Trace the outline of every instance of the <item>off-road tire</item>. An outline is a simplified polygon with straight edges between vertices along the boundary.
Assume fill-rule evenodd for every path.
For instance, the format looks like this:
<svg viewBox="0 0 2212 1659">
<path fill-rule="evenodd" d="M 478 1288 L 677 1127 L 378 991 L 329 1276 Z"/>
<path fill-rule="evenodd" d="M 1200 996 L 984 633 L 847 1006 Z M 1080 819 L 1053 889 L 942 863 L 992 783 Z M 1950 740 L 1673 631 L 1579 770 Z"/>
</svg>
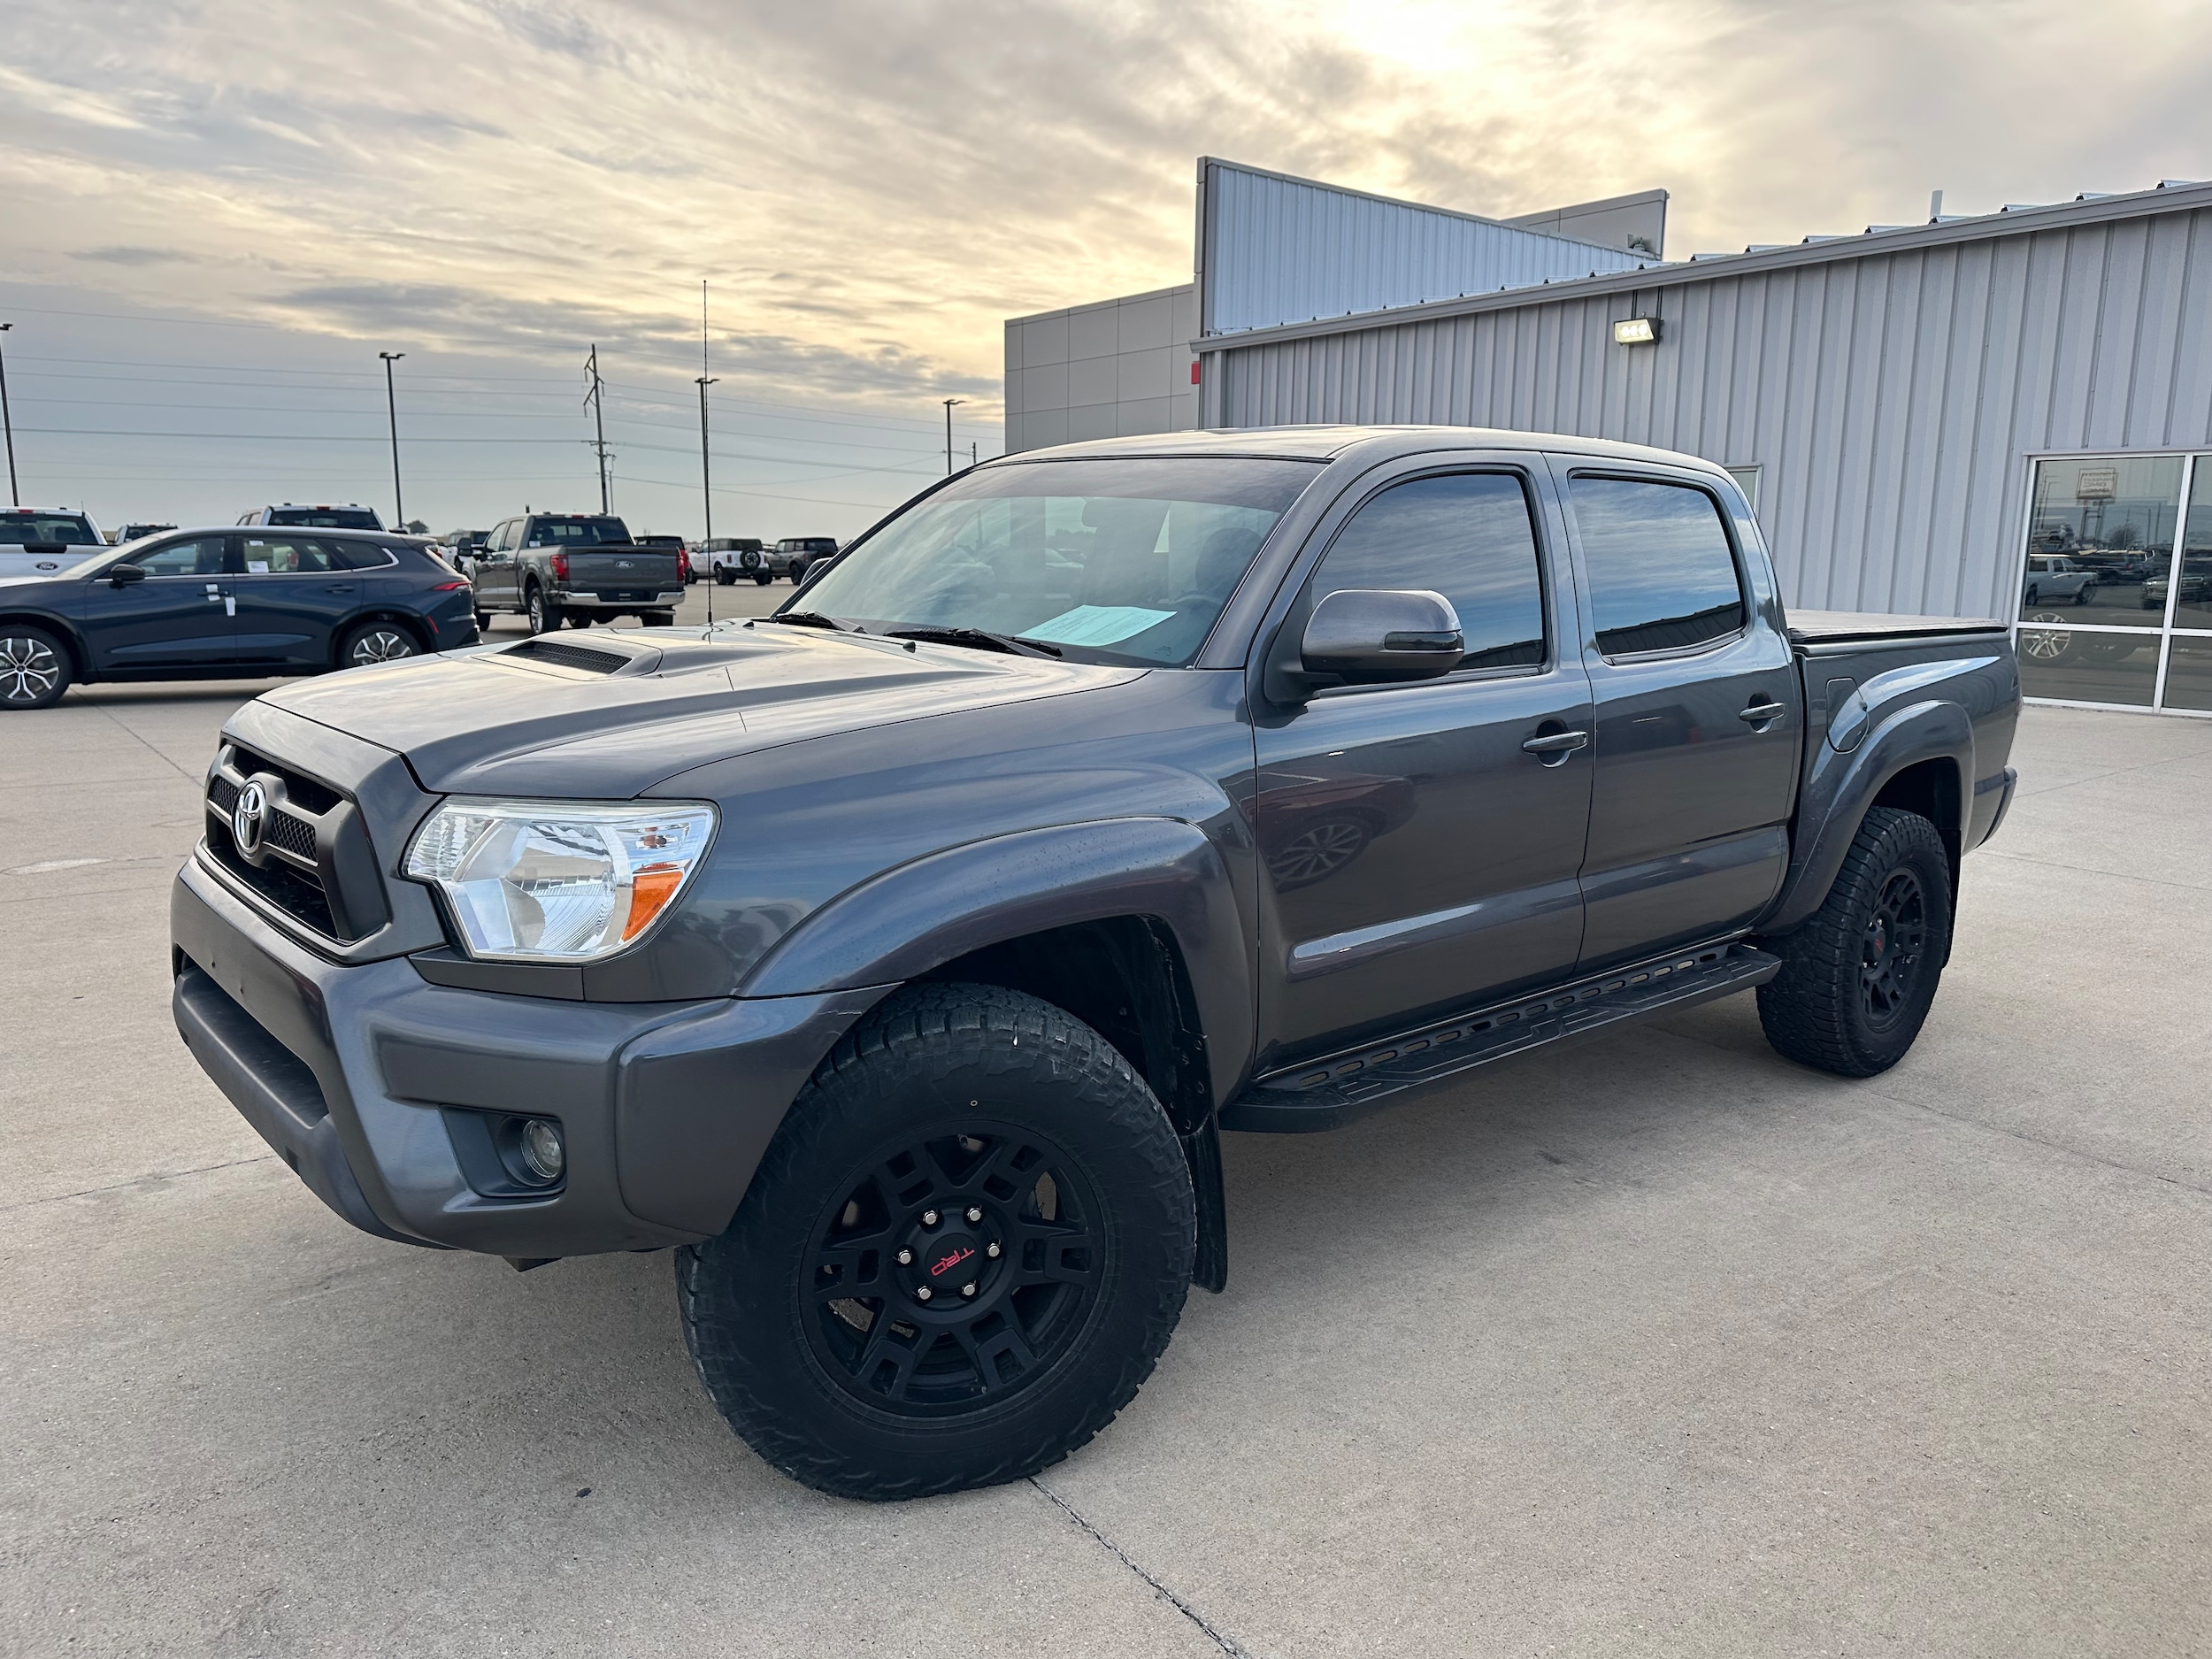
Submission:
<svg viewBox="0 0 2212 1659">
<path fill-rule="evenodd" d="M 757 586 L 767 586 L 772 584 L 773 580 L 772 573 L 763 571 L 755 574 L 753 579 Z"/>
<path fill-rule="evenodd" d="M 480 634 L 488 634 L 491 625 L 491 616 L 489 612 L 479 609 L 473 613 L 474 622 Z"/>
<path fill-rule="evenodd" d="M 47 708 L 59 700 L 73 680 L 72 657 L 65 645 L 50 631 L 25 624 L 0 624 L 0 710 L 27 710 Z"/>
<path fill-rule="evenodd" d="M 1779 974 L 1756 992 L 1761 1023 L 1770 1046 L 1788 1059 L 1844 1077 L 1863 1078 L 1879 1074 L 1901 1060 L 1915 1041 L 1936 994 L 1949 952 L 1953 919 L 1951 873 L 1945 846 L 1935 826 L 1919 814 L 1878 806 L 1868 811 L 1823 906 L 1801 928 L 1764 942 L 1785 964 Z M 1893 918 L 1877 933 L 1884 905 L 1897 893 L 1899 882 L 1917 889 L 1920 940 L 1908 978 L 1886 1011 L 1867 982 L 1878 970 L 1877 937 L 1885 947 L 1900 933 Z"/>
<path fill-rule="evenodd" d="M 920 985 L 895 993 L 834 1048 L 793 1104 L 725 1233 L 675 1253 L 679 1305 L 687 1343 L 706 1392 L 737 1433 L 768 1463 L 799 1481 L 832 1494 L 872 1501 L 903 1500 L 1013 1481 L 1056 1463 L 1099 1432 L 1134 1395 L 1170 1340 L 1185 1302 L 1195 1248 L 1195 1208 L 1187 1161 L 1164 1110 L 1124 1057 L 1098 1033 L 1051 1004 L 1007 989 L 975 985 Z M 818 1330 L 830 1304 L 814 1287 L 844 1282 L 820 1243 L 828 1217 L 855 1215 L 847 1197 L 886 1164 L 886 1148 L 941 1144 L 956 1151 L 965 1124 L 980 1147 L 1038 1136 L 1096 1201 L 1086 1235 L 1087 1301 L 1033 1369 L 979 1386 L 1002 1391 L 972 1409 L 959 1399 L 928 1409 L 863 1394 L 859 1371 L 833 1375 Z M 852 1284 L 882 1288 L 874 1314 L 895 1340 L 917 1316 L 887 1256 L 875 1279 L 857 1264 Z M 1030 1247 L 1010 1239 L 993 1285 L 1012 1284 Z M 936 1313 L 964 1317 L 948 1279 Z M 896 1210 L 880 1239 L 902 1234 Z"/>
<path fill-rule="evenodd" d="M 641 626 L 648 628 L 667 627 L 674 626 L 676 619 L 673 611 L 651 611 L 639 613 L 639 617 Z"/>
</svg>

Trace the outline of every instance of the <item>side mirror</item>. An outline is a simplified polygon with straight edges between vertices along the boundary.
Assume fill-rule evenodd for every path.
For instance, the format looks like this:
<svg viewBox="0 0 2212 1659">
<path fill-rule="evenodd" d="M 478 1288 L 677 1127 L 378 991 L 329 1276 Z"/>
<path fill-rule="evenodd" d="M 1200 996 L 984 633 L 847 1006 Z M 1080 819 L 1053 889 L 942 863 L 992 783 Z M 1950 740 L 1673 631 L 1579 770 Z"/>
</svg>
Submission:
<svg viewBox="0 0 2212 1659">
<path fill-rule="evenodd" d="M 1300 649 L 1300 666 L 1306 676 L 1351 684 L 1382 684 L 1421 681 L 1448 674 L 1458 666 L 1465 649 L 1460 622 L 1450 602 L 1432 590 L 1341 590 L 1329 594 L 1316 606 L 1304 629 Z"/>
<path fill-rule="evenodd" d="M 118 588 L 147 580 L 147 572 L 142 566 L 127 564 L 119 564 L 109 570 L 106 574 L 111 584 Z"/>
</svg>

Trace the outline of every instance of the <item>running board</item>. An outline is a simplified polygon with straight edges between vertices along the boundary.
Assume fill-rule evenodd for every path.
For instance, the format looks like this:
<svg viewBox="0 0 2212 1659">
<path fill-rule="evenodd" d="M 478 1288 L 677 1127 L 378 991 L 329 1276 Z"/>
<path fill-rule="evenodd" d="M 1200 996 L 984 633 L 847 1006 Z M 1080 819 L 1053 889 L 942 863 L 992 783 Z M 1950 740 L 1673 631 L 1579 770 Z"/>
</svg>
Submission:
<svg viewBox="0 0 2212 1659">
<path fill-rule="evenodd" d="M 1222 1109 L 1219 1120 L 1224 1129 L 1271 1133 L 1305 1133 L 1336 1129 L 1396 1102 L 1398 1096 L 1544 1044 L 1750 989 L 1772 979 L 1783 965 L 1778 957 L 1744 943 L 1707 946 L 1630 966 L 1528 1000 L 1430 1025 L 1375 1046 L 1319 1059 L 1260 1079 Z"/>
</svg>

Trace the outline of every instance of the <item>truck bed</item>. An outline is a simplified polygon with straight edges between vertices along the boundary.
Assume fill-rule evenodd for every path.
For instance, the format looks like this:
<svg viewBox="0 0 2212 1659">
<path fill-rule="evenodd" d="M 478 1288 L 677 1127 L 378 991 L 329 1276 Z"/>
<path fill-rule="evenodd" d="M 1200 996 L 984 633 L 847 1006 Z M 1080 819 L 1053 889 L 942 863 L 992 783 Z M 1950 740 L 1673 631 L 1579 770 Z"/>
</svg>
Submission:
<svg viewBox="0 0 2212 1659">
<path fill-rule="evenodd" d="M 2008 625 L 1999 620 L 1833 611 L 1791 610 L 1787 614 L 1787 634 L 1793 642 L 1801 645 L 1873 642 L 1893 640 L 2007 632 Z"/>
</svg>

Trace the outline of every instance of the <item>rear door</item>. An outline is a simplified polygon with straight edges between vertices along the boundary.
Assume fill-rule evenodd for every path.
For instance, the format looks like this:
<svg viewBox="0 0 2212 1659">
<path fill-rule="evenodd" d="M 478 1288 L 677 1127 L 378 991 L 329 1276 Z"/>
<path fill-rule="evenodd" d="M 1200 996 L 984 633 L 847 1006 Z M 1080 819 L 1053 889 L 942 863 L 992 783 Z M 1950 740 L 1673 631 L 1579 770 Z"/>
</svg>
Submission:
<svg viewBox="0 0 2212 1659">
<path fill-rule="evenodd" d="M 1258 723 L 1253 816 L 1263 874 L 1263 1068 L 1415 1024 L 1424 1016 L 1567 976 L 1578 957 L 1583 923 L 1578 879 L 1590 796 L 1589 761 L 1575 746 L 1591 713 L 1571 588 L 1542 534 L 1541 494 L 1524 457 L 1491 464 L 1476 455 L 1441 472 L 1433 460 L 1389 472 L 1334 533 L 1289 626 L 1328 593 L 1343 588 L 1417 588 L 1443 593 L 1459 612 L 1467 653 L 1453 675 L 1420 684 L 1327 689 L 1289 713 Z M 1566 741 L 1531 753 L 1524 744 L 1548 736 Z"/>
<path fill-rule="evenodd" d="M 328 666 L 334 659 L 334 631 L 363 605 L 363 579 L 351 569 L 336 539 L 280 526 L 268 526 L 246 532 L 240 538 L 241 572 L 234 579 L 236 601 L 236 647 L 241 661 L 284 666 Z"/>
<path fill-rule="evenodd" d="M 232 537 L 215 534 L 183 538 L 150 547 L 118 561 L 146 571 L 144 580 L 117 586 L 102 576 L 87 581 L 83 614 L 84 631 L 96 669 L 108 673 L 132 673 L 163 669 L 217 666 L 233 658 L 234 626 L 231 611 Z"/>
<path fill-rule="evenodd" d="M 1589 972 L 1748 924 L 1775 893 L 1786 870 L 1801 735 L 1794 661 L 1760 562 L 1746 556 L 1733 515 L 1710 477 L 1697 472 L 1597 465 L 1564 459 L 1564 499 L 1573 527 L 1586 628 L 1582 647 L 1594 702 L 1591 814 L 1582 880 L 1587 918 L 1580 967 Z"/>
</svg>

